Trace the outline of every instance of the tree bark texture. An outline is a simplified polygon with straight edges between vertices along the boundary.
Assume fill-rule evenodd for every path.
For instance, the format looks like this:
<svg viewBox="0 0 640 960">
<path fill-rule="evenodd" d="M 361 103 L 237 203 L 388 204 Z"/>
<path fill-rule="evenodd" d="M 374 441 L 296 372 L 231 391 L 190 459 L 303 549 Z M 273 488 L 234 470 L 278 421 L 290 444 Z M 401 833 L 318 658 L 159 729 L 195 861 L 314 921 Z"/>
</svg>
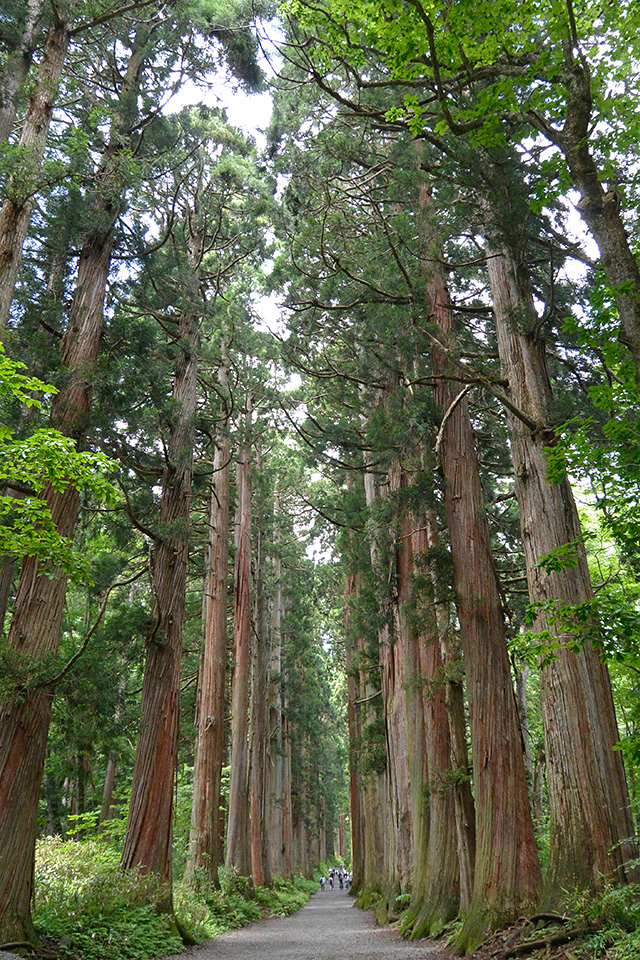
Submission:
<svg viewBox="0 0 640 960">
<path fill-rule="evenodd" d="M 352 634 L 349 605 L 353 598 L 357 596 L 357 575 L 349 573 L 346 581 L 345 630 L 346 664 L 348 701 L 347 710 L 349 741 L 349 785 L 352 874 L 353 872 L 352 891 L 354 895 L 359 893 L 363 883 L 364 869 L 364 804 L 360 756 L 362 730 L 356 702 L 358 698 L 357 643 Z"/>
<path fill-rule="evenodd" d="M 535 630 L 550 630 L 561 646 L 553 660 L 541 669 L 541 692 L 545 737 L 550 810 L 550 863 L 546 882 L 547 896 L 553 898 L 576 886 L 599 890 L 604 877 L 632 878 L 634 872 L 624 865 L 637 854 L 622 755 L 614 748 L 619 738 L 608 671 L 588 640 L 578 654 L 566 646 L 576 640 L 573 634 L 563 633 L 540 612 L 535 624 Z M 509 414 L 511 443 L 530 598 L 531 602 L 552 600 L 572 604 L 589 601 L 593 596 L 577 510 L 568 480 L 548 482 L 545 449 L 554 437 L 549 425 L 552 396 L 543 343 L 536 335 L 536 316 L 529 281 L 519 257 L 505 241 L 493 239 L 488 263 L 501 362 L 514 404 L 541 427 L 535 431 Z M 555 549 L 574 543 L 576 563 L 559 571 L 548 569 L 539 561 Z"/>
<path fill-rule="evenodd" d="M 293 823 L 292 800 L 292 757 L 290 721 L 286 715 L 286 699 L 284 705 L 283 736 L 283 764 L 282 787 L 282 842 L 283 876 L 288 877 L 293 877 Z"/>
<path fill-rule="evenodd" d="M 173 392 L 174 405 L 162 482 L 158 538 L 155 543 L 152 567 L 152 608 L 150 629 L 146 639 L 146 653 L 142 692 L 140 729 L 137 743 L 128 820 L 121 861 L 123 868 L 156 875 L 167 888 L 166 907 L 171 908 L 173 800 L 175 769 L 179 737 L 180 683 L 189 542 L 189 523 L 198 386 L 197 381 L 200 319 L 201 314 L 199 269 L 204 247 L 203 229 L 199 227 L 191 230 L 188 254 L 190 275 L 179 320 L 178 345 Z"/>
<path fill-rule="evenodd" d="M 459 938 L 459 947 L 469 950 L 479 943 L 489 925 L 513 920 L 537 901 L 541 879 L 530 810 L 522 752 L 522 744 L 510 669 L 503 618 L 487 523 L 484 518 L 482 493 L 474 437 L 466 395 L 451 407 L 456 396 L 452 388 L 445 354 L 438 348 L 433 351 L 433 371 L 438 378 L 434 390 L 435 403 L 448 417 L 442 426 L 442 467 L 456 598 L 464 655 L 470 718 L 476 811 L 476 853 L 473 899 Z M 429 314 L 440 327 L 443 343 L 453 346 L 453 319 L 449 295 L 439 271 L 435 270 L 429 290 Z"/>
<path fill-rule="evenodd" d="M 276 486 L 274 501 L 274 517 L 273 595 L 272 618 L 272 637 L 270 667 L 271 681 L 270 687 L 268 768 L 269 784 L 269 857 L 273 874 L 280 875 L 284 874 L 283 853 L 283 773 L 284 755 L 281 675 L 282 671 L 282 623 L 283 601 L 282 566 L 280 551 L 279 494 Z"/>
<path fill-rule="evenodd" d="M 400 610 L 412 601 L 415 607 L 415 621 L 420 627 L 408 640 L 408 657 L 413 652 L 413 675 L 407 686 L 408 715 L 416 714 L 408 727 L 415 730 L 415 745 L 413 749 L 412 790 L 418 809 L 414 811 L 414 866 L 412 886 L 412 905 L 402 930 L 412 938 L 437 935 L 446 923 L 457 916 L 459 907 L 459 875 L 455 804 L 451 774 L 452 758 L 439 632 L 435 614 L 433 585 L 427 579 L 426 595 L 411 597 L 411 583 L 417 570 L 424 562 L 429 546 L 424 518 L 411 515 L 405 517 L 398 560 L 398 597 Z M 407 623 L 400 625 L 400 634 L 409 633 Z M 403 481 L 407 485 L 410 479 L 404 474 Z"/>
<path fill-rule="evenodd" d="M 268 791 L 267 762 L 268 729 L 269 657 L 268 614 L 266 587 L 266 567 L 264 523 L 262 508 L 258 514 L 257 556 L 256 565 L 256 608 L 251 700 L 251 843 L 252 874 L 255 885 L 270 885 L 272 880 L 267 837 L 268 817 Z M 261 472 L 260 455 L 258 450 L 256 469 Z"/>
<path fill-rule="evenodd" d="M 242 447 L 238 474 L 239 486 L 238 496 L 239 526 L 238 544 L 235 563 L 235 589 L 234 618 L 231 720 L 230 784 L 226 858 L 225 862 L 228 869 L 234 869 L 242 876 L 251 876 L 251 852 L 248 793 L 249 756 L 248 749 L 248 726 L 251 638 L 251 462 L 250 448 L 247 440 Z"/>
<path fill-rule="evenodd" d="M 360 670 L 360 688 L 364 694 L 360 715 L 361 726 L 366 736 L 368 728 L 378 728 L 381 720 L 385 731 L 384 754 L 385 760 L 384 768 L 380 769 L 378 757 L 374 757 L 374 763 L 368 763 L 368 769 L 364 779 L 364 880 L 359 902 L 365 907 L 369 905 L 372 898 L 378 900 L 388 880 L 387 860 L 395 855 L 395 829 L 388 830 L 388 816 L 394 817 L 395 811 L 389 804 L 386 769 L 388 761 L 388 743 L 381 699 L 382 695 L 379 664 L 380 660 L 380 635 L 375 636 L 375 662 L 369 639 L 360 633 L 358 639 L 358 659 Z M 364 480 L 366 502 L 368 506 L 374 503 L 378 496 L 377 484 L 374 475 L 365 469 Z M 376 548 L 369 543 L 369 561 Z M 388 625 L 382 625 L 380 630 L 388 632 Z M 390 890 L 385 892 L 387 902 Z M 376 576 L 372 565 L 372 577 Z"/>
<path fill-rule="evenodd" d="M 411 874 L 411 799 L 407 734 L 406 697 L 402 685 L 405 681 L 404 662 L 392 630 L 393 607 L 389 589 L 391 554 L 386 556 L 385 546 L 390 552 L 390 532 L 375 521 L 375 509 L 380 498 L 388 495 L 388 484 L 380 484 L 375 476 L 365 468 L 365 497 L 368 508 L 373 511 L 374 519 L 369 547 L 379 611 L 378 618 L 378 641 L 382 704 L 386 747 L 382 811 L 386 822 L 384 826 L 385 841 L 382 852 L 383 874 L 377 877 L 376 884 L 383 894 L 377 909 L 378 922 L 383 922 L 395 913 L 395 901 L 398 894 L 409 886 Z"/>
<path fill-rule="evenodd" d="M 22 250 L 27 234 L 38 178 L 42 165 L 51 117 L 70 40 L 73 19 L 71 15 L 55 16 L 46 41 L 18 146 L 21 152 L 20 173 L 9 178 L 6 190 L 6 196 L 0 215 L 0 337 L 6 329 L 16 282 L 22 258 Z M 0 111 L 0 124 L 5 119 Z"/>
<path fill-rule="evenodd" d="M 451 627 L 447 584 L 443 584 L 435 555 L 441 548 L 435 507 L 430 507 L 427 512 L 425 529 L 426 545 L 432 556 L 429 566 L 440 649 L 444 675 L 444 698 L 448 719 L 451 766 L 454 776 L 452 787 L 455 809 L 455 817 L 459 879 L 459 899 L 460 911 L 464 914 L 468 912 L 472 902 L 475 867 L 475 808 L 471 785 L 471 767 L 469 759 L 463 685 L 459 669 L 462 665 L 462 654 L 459 641 Z"/>
<path fill-rule="evenodd" d="M 208 537 L 203 595 L 203 650 L 199 676 L 196 721 L 197 732 L 194 755 L 193 793 L 189 850 L 185 876 L 192 879 L 196 869 L 201 870 L 215 886 L 219 886 L 220 808 L 221 775 L 224 758 L 225 734 L 224 716 L 227 650 L 227 595 L 229 555 L 229 508 L 231 444 L 228 429 L 224 425 L 220 431 L 214 452 L 213 473 L 209 503 Z"/>
</svg>

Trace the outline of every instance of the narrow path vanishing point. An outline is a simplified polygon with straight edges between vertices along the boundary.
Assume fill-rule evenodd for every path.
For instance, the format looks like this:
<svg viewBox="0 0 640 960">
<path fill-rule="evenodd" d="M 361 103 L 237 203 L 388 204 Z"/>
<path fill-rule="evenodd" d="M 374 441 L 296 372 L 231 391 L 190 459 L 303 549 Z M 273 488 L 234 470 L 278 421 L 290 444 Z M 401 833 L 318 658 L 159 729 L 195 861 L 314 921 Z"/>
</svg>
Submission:
<svg viewBox="0 0 640 960">
<path fill-rule="evenodd" d="M 401 960 L 446 960 L 447 955 L 442 947 L 428 941 L 403 941 L 395 931 L 377 925 L 372 914 L 354 907 L 354 899 L 338 890 L 314 894 L 306 906 L 292 916 L 272 918 L 224 934 L 184 953 L 170 957 L 164 960 L 282 960 Z"/>
</svg>

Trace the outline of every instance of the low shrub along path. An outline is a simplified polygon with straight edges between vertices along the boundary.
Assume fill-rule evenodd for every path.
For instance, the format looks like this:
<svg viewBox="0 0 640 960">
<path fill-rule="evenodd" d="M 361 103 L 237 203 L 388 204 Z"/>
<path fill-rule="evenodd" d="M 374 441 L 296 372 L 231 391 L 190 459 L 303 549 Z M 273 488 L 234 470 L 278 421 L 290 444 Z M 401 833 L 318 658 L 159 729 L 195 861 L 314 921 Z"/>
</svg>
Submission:
<svg viewBox="0 0 640 960">
<path fill-rule="evenodd" d="M 340 890 L 327 891 L 313 895 L 306 906 L 292 916 L 271 918 L 221 935 L 212 940 L 164 960 L 264 960 L 269 957 L 278 960 L 396 960 L 446 960 L 446 953 L 441 946 L 425 941 L 403 941 L 395 931 L 377 925 L 372 914 L 355 907 L 353 899 Z"/>
</svg>

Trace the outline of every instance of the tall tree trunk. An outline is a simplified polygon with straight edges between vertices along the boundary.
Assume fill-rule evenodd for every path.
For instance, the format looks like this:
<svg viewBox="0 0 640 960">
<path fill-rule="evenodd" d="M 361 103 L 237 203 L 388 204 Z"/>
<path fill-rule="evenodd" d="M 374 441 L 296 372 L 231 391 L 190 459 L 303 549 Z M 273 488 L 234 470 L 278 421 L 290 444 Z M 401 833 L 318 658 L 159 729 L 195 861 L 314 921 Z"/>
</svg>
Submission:
<svg viewBox="0 0 640 960">
<path fill-rule="evenodd" d="M 356 597 L 358 591 L 356 575 L 350 573 L 347 577 L 346 590 L 345 641 L 348 702 L 349 764 L 349 785 L 352 871 L 353 875 L 352 892 L 357 895 L 362 887 L 364 871 L 364 847 L 363 796 L 362 775 L 360 767 L 360 747 L 362 733 L 360 719 L 357 708 L 358 692 L 357 650 L 356 641 L 352 634 L 349 605 L 352 599 Z"/>
<path fill-rule="evenodd" d="M 262 491 L 258 521 L 256 573 L 256 627 L 254 649 L 253 680 L 251 698 L 251 850 L 253 883 L 260 886 L 270 885 L 272 880 L 267 837 L 268 820 L 267 737 L 269 671 L 268 611 L 266 589 L 265 525 L 264 510 L 264 491 Z M 261 474 L 261 458 L 258 450 L 256 461 L 257 473 Z"/>
<path fill-rule="evenodd" d="M 268 755 L 269 763 L 269 856 L 273 874 L 283 875 L 283 774 L 284 754 L 281 674 L 282 670 L 282 615 L 283 597 L 280 523 L 279 518 L 279 499 L 277 485 L 274 494 L 274 532 L 272 642 L 270 667 L 271 681 L 269 719 L 270 746 Z"/>
<path fill-rule="evenodd" d="M 475 808 L 471 785 L 471 766 L 469 762 L 463 685 L 461 677 L 462 657 L 459 641 L 453 631 L 450 621 L 449 583 L 443 583 L 436 557 L 441 548 L 435 506 L 427 510 L 425 529 L 427 549 L 432 553 L 429 568 L 444 676 L 444 697 L 448 720 L 453 780 L 452 791 L 454 799 L 459 879 L 459 900 L 461 914 L 466 914 L 471 907 L 475 870 Z"/>
<path fill-rule="evenodd" d="M 293 877 L 293 823 L 292 800 L 292 755 L 290 722 L 286 714 L 287 704 L 285 700 L 284 707 L 283 734 L 283 765 L 282 788 L 282 843 L 283 873 L 285 877 Z"/>
<path fill-rule="evenodd" d="M 141 708 L 141 719 L 135 759 L 128 820 L 121 861 L 122 867 L 156 875 L 166 887 L 162 902 L 166 909 L 171 909 L 173 803 L 175 768 L 178 747 L 180 708 L 180 683 L 189 542 L 189 522 L 197 398 L 197 378 L 201 303 L 199 270 L 204 248 L 204 230 L 198 223 L 199 213 L 197 208 L 187 217 L 191 228 L 188 255 L 189 277 L 185 293 L 185 303 L 179 318 L 177 353 L 173 392 L 174 405 L 162 480 L 159 527 L 162 532 L 155 544 L 152 568 L 152 610 L 150 630 L 147 637 Z"/>
<path fill-rule="evenodd" d="M 374 888 L 382 892 L 376 912 L 378 922 L 384 922 L 394 914 L 396 897 L 401 892 L 400 871 L 406 862 L 403 852 L 406 837 L 400 833 L 407 811 L 402 802 L 406 800 L 410 815 L 410 790 L 403 791 L 408 782 L 408 762 L 407 751 L 403 750 L 402 739 L 404 733 L 406 747 L 406 720 L 404 696 L 401 686 L 403 679 L 403 664 L 398 661 L 398 649 L 391 629 L 392 605 L 389 590 L 390 576 L 388 566 L 391 561 L 389 550 L 390 531 L 375 521 L 375 511 L 380 498 L 388 496 L 388 484 L 381 484 L 375 475 L 365 467 L 365 497 L 367 506 L 372 512 L 371 537 L 369 541 L 371 562 L 379 611 L 377 619 L 378 650 L 381 684 L 381 697 L 384 726 L 386 762 L 381 773 L 380 793 L 385 841 L 380 849 L 382 872 L 375 878 Z"/>
<path fill-rule="evenodd" d="M 238 479 L 239 534 L 235 565 L 235 594 L 231 718 L 231 734 L 229 812 L 227 836 L 226 867 L 235 869 L 242 876 L 251 876 L 251 851 L 248 794 L 248 724 L 251 636 L 251 594 L 250 589 L 251 567 L 251 460 L 249 440 L 247 436 L 242 447 Z M 250 411 L 247 415 L 247 434 L 250 428 Z"/>
<path fill-rule="evenodd" d="M 6 197 L 0 215 L 0 337 L 4 332 L 7 325 L 16 282 L 22 258 L 22 253 L 34 200 L 34 193 L 41 168 L 47 139 L 50 121 L 71 36 L 73 15 L 59 15 L 54 11 L 55 17 L 46 41 L 42 59 L 37 73 L 28 111 L 23 124 L 19 145 L 22 158 L 20 172 L 9 179 L 6 190 Z"/>
<path fill-rule="evenodd" d="M 608 671 L 587 639 L 579 653 L 573 652 L 576 637 L 556 627 L 541 610 L 534 629 L 550 631 L 560 645 L 555 658 L 541 669 L 541 692 L 546 749 L 550 813 L 550 859 L 545 891 L 552 900 L 575 886 L 599 890 L 604 876 L 633 880 L 634 872 L 629 863 L 637 854 L 624 767 L 620 752 L 614 749 L 619 739 Z M 492 254 L 488 262 L 501 361 L 513 402 L 528 418 L 529 426 L 509 415 L 516 495 L 519 504 L 530 600 L 577 604 L 588 602 L 593 596 L 577 511 L 568 479 L 555 483 L 547 481 L 545 449 L 554 437 L 550 428 L 552 395 L 543 342 L 536 334 L 537 318 L 522 253 L 503 237 L 495 237 L 495 222 L 488 226 Z M 575 545 L 575 563 L 559 571 L 547 568 L 541 558 L 568 544 Z"/>
<path fill-rule="evenodd" d="M 185 874 L 188 879 L 193 877 L 196 869 L 203 870 L 214 886 L 219 886 L 220 808 L 221 775 L 224 758 L 225 732 L 224 719 L 227 648 L 227 608 L 229 549 L 229 507 L 231 444 L 227 424 L 220 428 L 213 461 L 213 475 L 209 505 L 208 538 L 203 595 L 203 620 L 204 642 L 199 677 L 196 720 L 197 732 L 194 760 L 193 793 L 189 850 Z"/>
<path fill-rule="evenodd" d="M 38 799 L 46 748 L 53 694 L 50 688 L 36 688 L 22 699 L 3 702 L 0 740 L 0 941 L 36 940 L 29 910 L 32 894 Z M 69 370 L 67 385 L 55 396 L 52 407 L 51 425 L 80 442 L 91 403 L 91 379 L 97 360 L 102 330 L 105 288 L 111 259 L 115 213 L 106 186 L 113 188 L 113 164 L 122 146 L 119 117 L 114 120 L 115 130 L 100 167 L 99 178 L 103 192 L 96 199 L 93 212 L 101 227 L 86 235 L 79 258 L 78 275 L 62 349 L 62 362 Z M 43 565 L 31 556 L 23 561 L 8 637 L 9 647 L 38 661 L 59 648 L 67 581 L 64 571 Z M 78 515 L 79 493 L 71 484 L 62 490 L 48 486 L 43 493 L 59 534 L 73 540 Z M 133 50 L 123 90 L 130 92 L 137 87 L 142 67 L 141 49 Z"/>
<path fill-rule="evenodd" d="M 463 645 L 470 717 L 476 812 L 476 854 L 473 898 L 457 943 L 465 950 L 473 949 L 481 940 L 489 924 L 502 923 L 515 919 L 538 900 L 541 878 L 526 783 L 521 738 L 507 649 L 505 630 L 482 495 L 476 449 L 466 394 L 454 396 L 445 354 L 439 349 L 433 350 L 433 371 L 437 378 L 433 398 L 443 413 L 441 429 L 441 454 L 457 607 Z M 429 288 L 429 314 L 440 327 L 443 343 L 453 347 L 453 318 L 449 294 L 434 258 L 433 275 Z"/>
<path fill-rule="evenodd" d="M 417 713 L 424 726 L 415 732 L 416 744 L 411 753 L 424 753 L 414 764 L 412 787 L 416 801 L 422 806 L 413 817 L 416 829 L 411 908 L 403 925 L 403 933 L 415 938 L 439 933 L 445 924 L 459 913 L 459 875 L 455 801 L 452 785 L 452 757 L 439 631 L 434 608 L 434 588 L 428 579 L 424 597 L 410 596 L 410 585 L 417 567 L 425 564 L 429 543 L 424 518 L 410 515 L 405 518 L 399 566 L 408 568 L 403 576 L 398 576 L 400 606 L 406 607 L 412 599 L 416 609 L 416 621 L 422 624 L 420 632 L 411 638 L 411 646 L 414 650 L 414 676 L 407 686 L 407 698 L 413 690 L 411 713 Z M 404 483 L 408 484 L 409 478 L 404 476 Z"/>
<path fill-rule="evenodd" d="M 11 133 L 15 121 L 20 96 L 27 78 L 39 37 L 44 0 L 28 0 L 24 24 L 19 46 L 8 53 L 0 79 L 0 142 L 7 140 Z"/>
</svg>

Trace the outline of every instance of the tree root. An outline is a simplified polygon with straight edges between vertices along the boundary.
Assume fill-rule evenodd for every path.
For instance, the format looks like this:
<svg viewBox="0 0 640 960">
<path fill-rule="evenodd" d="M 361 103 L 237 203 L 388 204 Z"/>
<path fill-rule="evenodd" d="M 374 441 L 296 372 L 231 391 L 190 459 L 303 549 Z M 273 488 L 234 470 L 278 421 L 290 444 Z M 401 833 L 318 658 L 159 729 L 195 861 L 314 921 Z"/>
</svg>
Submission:
<svg viewBox="0 0 640 960">
<path fill-rule="evenodd" d="M 592 931 L 587 927 L 583 927 L 563 931 L 559 933 L 553 934 L 517 945 L 512 944 L 501 951 L 499 955 L 502 960 L 523 956 L 536 950 L 553 946 L 558 946 L 583 936 Z"/>
</svg>

